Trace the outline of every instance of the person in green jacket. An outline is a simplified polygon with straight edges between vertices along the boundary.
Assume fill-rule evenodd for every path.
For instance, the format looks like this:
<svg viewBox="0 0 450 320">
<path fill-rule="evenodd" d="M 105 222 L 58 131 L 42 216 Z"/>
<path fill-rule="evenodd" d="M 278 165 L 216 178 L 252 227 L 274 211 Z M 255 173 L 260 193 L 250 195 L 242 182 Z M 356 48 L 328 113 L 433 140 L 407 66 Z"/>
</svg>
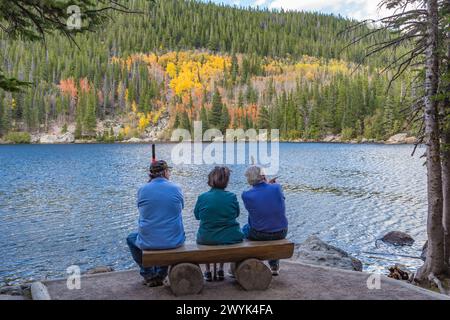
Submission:
<svg viewBox="0 0 450 320">
<path fill-rule="evenodd" d="M 197 243 L 205 245 L 226 245 L 238 243 L 243 241 L 244 236 L 236 219 L 240 213 L 238 200 L 235 194 L 225 190 L 228 185 L 231 171 L 226 167 L 216 167 L 208 174 L 208 184 L 211 188 L 211 190 L 202 194 L 198 197 L 196 205 L 194 210 L 195 218 L 200 221 L 200 226 L 197 235 Z M 205 281 L 212 281 L 212 275 L 210 269 L 210 265 L 206 263 Z M 217 274 L 218 280 L 224 280 L 223 262 L 221 263 Z"/>
</svg>

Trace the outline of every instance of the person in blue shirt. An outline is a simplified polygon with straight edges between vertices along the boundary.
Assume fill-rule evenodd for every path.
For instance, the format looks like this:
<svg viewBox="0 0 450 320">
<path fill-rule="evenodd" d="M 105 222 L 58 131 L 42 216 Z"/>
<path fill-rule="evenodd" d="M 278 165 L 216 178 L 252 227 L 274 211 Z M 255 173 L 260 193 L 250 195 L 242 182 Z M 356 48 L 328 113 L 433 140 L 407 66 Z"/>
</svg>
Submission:
<svg viewBox="0 0 450 320">
<path fill-rule="evenodd" d="M 183 245 L 185 241 L 185 235 L 182 218 L 182 211 L 184 208 L 184 198 L 181 188 L 177 185 L 169 181 L 170 174 L 168 165 L 164 160 L 152 162 L 150 169 L 150 181 L 139 189 L 137 196 L 137 206 L 139 211 L 138 232 L 130 234 L 127 238 L 127 242 L 134 260 L 140 266 L 140 273 L 144 280 L 144 284 L 152 287 L 163 285 L 163 281 L 167 275 L 168 271 L 168 266 L 143 267 L 142 262 L 142 250 L 156 250 L 171 249 L 179 247 Z"/>
<path fill-rule="evenodd" d="M 268 182 L 262 168 L 258 166 L 251 166 L 245 173 L 248 182 L 252 187 L 251 189 L 242 193 L 242 199 L 245 207 L 249 214 L 248 219 L 248 223 L 243 228 L 243 233 L 247 239 L 255 241 L 263 241 L 280 240 L 286 238 L 288 230 L 288 221 L 286 217 L 285 200 L 281 185 L 277 184 L 274 179 Z M 269 263 L 273 275 L 279 275 L 279 260 L 270 260 Z"/>
</svg>

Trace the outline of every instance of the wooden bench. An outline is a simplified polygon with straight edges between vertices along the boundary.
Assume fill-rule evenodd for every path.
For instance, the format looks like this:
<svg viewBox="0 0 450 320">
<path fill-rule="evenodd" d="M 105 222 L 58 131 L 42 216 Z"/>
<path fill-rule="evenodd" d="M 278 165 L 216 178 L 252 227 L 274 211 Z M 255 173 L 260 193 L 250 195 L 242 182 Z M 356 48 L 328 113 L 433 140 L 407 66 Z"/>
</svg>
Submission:
<svg viewBox="0 0 450 320">
<path fill-rule="evenodd" d="M 287 259 L 293 256 L 294 244 L 288 240 L 278 240 L 276 241 L 245 241 L 239 244 L 229 245 L 210 246 L 193 244 L 189 245 L 185 245 L 177 249 L 148 251 L 143 251 L 143 263 L 144 267 L 158 266 L 170 266 L 169 273 L 169 278 L 170 286 L 175 295 L 197 294 L 203 289 L 203 275 L 199 264 L 214 263 L 232 263 L 232 270 L 236 279 L 245 290 L 263 290 L 267 289 L 272 279 L 272 275 L 270 270 L 261 260 L 266 260 Z"/>
</svg>

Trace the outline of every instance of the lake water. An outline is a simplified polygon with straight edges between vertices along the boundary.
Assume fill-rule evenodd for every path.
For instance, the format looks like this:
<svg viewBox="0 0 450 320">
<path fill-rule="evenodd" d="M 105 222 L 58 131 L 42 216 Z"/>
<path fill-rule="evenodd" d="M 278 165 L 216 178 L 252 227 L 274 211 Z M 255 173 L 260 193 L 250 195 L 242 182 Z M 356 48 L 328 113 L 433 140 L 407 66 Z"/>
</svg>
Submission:
<svg viewBox="0 0 450 320">
<path fill-rule="evenodd" d="M 0 146 L 0 284 L 17 282 L 26 279 L 41 279 L 65 276 L 66 268 L 71 265 L 78 265 L 84 270 L 101 265 L 108 265 L 119 271 L 135 267 L 124 241 L 128 233 L 136 229 L 138 213 L 135 205 L 137 188 L 147 181 L 147 168 L 151 149 L 149 145 L 117 145 L 42 145 Z M 416 156 L 411 157 L 412 146 L 281 143 L 280 148 L 280 177 L 278 181 L 283 185 L 286 197 L 287 213 L 290 224 L 289 238 L 298 243 L 313 234 L 361 259 L 366 271 L 386 272 L 386 267 L 398 261 L 413 270 L 422 264 L 420 260 L 395 256 L 400 255 L 419 256 L 421 248 L 426 239 L 426 171 L 420 156 L 425 149 L 419 149 Z M 188 242 L 194 242 L 198 223 L 192 215 L 197 195 L 207 190 L 207 174 L 211 166 L 182 165 L 174 167 L 171 178 L 182 186 L 185 196 L 184 223 Z M 382 244 L 376 249 L 375 240 L 391 230 L 406 231 L 417 240 L 412 247 L 395 248 Z M 229 189 L 239 195 L 247 186 L 243 175 L 246 165 L 231 166 L 233 171 Z M 157 146 L 159 158 L 169 159 L 174 144 L 162 144 Z M 245 223 L 247 215 L 241 203 L 240 223 Z"/>
</svg>

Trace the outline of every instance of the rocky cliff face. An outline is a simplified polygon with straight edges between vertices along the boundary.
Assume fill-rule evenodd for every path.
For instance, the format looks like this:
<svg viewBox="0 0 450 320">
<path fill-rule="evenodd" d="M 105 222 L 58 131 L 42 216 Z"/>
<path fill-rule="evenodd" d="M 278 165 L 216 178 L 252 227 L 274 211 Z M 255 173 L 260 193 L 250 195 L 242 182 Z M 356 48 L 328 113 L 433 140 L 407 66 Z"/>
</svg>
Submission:
<svg viewBox="0 0 450 320">
<path fill-rule="evenodd" d="M 67 131 L 63 132 L 62 126 L 57 124 L 51 125 L 48 133 L 35 133 L 31 135 L 31 143 L 38 144 L 64 144 L 77 143 L 96 142 L 92 139 L 88 140 L 77 140 L 75 137 L 75 124 L 72 123 L 67 126 Z M 169 121 L 169 117 L 167 113 L 166 115 L 161 116 L 157 124 L 146 128 L 144 132 L 138 137 L 132 137 L 119 142 L 132 143 L 140 143 L 158 141 L 163 140 L 163 134 L 168 129 Z M 96 135 L 101 136 L 106 132 L 112 132 L 117 142 L 123 125 L 120 119 L 109 119 L 97 122 Z"/>
</svg>

